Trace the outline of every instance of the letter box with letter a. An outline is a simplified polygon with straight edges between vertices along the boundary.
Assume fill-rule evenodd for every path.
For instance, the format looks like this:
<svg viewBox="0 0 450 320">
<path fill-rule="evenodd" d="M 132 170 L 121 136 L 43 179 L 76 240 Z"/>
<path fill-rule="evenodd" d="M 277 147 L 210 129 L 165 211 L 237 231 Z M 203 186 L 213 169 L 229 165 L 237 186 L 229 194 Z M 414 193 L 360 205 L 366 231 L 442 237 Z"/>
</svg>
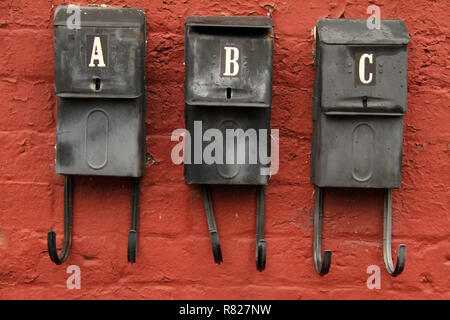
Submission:
<svg viewBox="0 0 450 320">
<path fill-rule="evenodd" d="M 65 176 L 64 215 L 65 234 L 61 256 L 57 255 L 55 233 L 51 230 L 48 235 L 48 247 L 50 256 L 53 262 L 60 264 L 66 260 L 70 249 L 72 229 L 72 176 L 79 175 L 133 177 L 131 229 L 128 238 L 128 261 L 134 263 L 136 258 L 138 212 L 139 204 L 140 177 L 144 174 L 145 164 L 145 66 L 146 20 L 145 13 L 142 9 L 125 8 L 60 6 L 55 10 L 54 29 L 55 85 L 58 106 L 57 119 L 56 172 Z M 80 19 L 75 24 L 73 19 Z"/>
<path fill-rule="evenodd" d="M 407 45 L 410 37 L 402 20 L 381 20 L 380 29 L 368 29 L 365 19 L 320 19 L 317 24 L 315 34 L 316 40 L 315 61 L 316 75 L 314 89 L 312 157 L 311 162 L 311 180 L 315 187 L 314 240 L 314 259 L 316 270 L 321 275 L 328 273 L 331 259 L 331 251 L 325 251 L 323 261 L 321 255 L 322 204 L 324 187 L 385 188 L 384 237 L 383 243 L 386 268 L 391 275 L 396 276 L 402 272 L 406 257 L 406 247 L 401 244 L 398 250 L 398 259 L 395 268 L 392 261 L 391 244 L 391 189 L 401 187 L 401 164 L 403 133 L 403 118 L 407 105 Z"/>
<path fill-rule="evenodd" d="M 190 142 L 185 148 L 185 162 L 184 173 L 185 181 L 190 184 L 198 184 L 202 186 L 204 202 L 215 262 L 220 264 L 222 260 L 219 239 L 213 213 L 210 185 L 220 184 L 257 185 L 257 198 L 256 257 L 258 271 L 265 269 L 266 244 L 264 237 L 264 227 L 265 187 L 269 179 L 270 158 L 266 162 L 260 154 L 270 157 L 270 139 L 269 135 L 271 106 L 273 57 L 273 21 L 267 17 L 205 17 L 193 16 L 186 19 L 185 26 L 185 62 L 186 66 L 185 81 L 185 119 Z"/>
</svg>

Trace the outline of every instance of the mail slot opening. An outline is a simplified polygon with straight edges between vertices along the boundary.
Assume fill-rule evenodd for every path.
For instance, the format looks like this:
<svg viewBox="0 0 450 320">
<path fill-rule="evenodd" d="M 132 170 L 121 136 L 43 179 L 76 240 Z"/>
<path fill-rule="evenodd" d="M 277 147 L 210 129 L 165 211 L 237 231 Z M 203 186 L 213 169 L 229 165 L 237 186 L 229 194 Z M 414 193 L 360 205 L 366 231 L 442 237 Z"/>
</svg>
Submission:
<svg viewBox="0 0 450 320">
<path fill-rule="evenodd" d="M 227 92 L 226 96 L 227 94 L 227 99 L 230 99 L 231 97 L 231 92 L 232 92 L 231 88 L 227 88 Z"/>
<path fill-rule="evenodd" d="M 367 108 L 368 97 L 367 96 L 363 96 L 362 98 L 363 108 Z"/>
<path fill-rule="evenodd" d="M 98 77 L 94 77 L 92 80 L 92 90 L 97 92 L 101 90 L 101 87 L 102 83 L 100 78 Z"/>
<path fill-rule="evenodd" d="M 272 31 L 272 27 L 270 26 L 250 27 L 252 28 L 235 26 L 230 25 L 216 26 L 207 25 L 201 26 L 194 26 L 194 25 L 190 27 L 189 34 L 202 34 L 207 35 L 210 37 L 212 36 L 227 37 L 227 36 L 235 38 L 256 37 L 262 37 L 271 35 Z"/>
</svg>

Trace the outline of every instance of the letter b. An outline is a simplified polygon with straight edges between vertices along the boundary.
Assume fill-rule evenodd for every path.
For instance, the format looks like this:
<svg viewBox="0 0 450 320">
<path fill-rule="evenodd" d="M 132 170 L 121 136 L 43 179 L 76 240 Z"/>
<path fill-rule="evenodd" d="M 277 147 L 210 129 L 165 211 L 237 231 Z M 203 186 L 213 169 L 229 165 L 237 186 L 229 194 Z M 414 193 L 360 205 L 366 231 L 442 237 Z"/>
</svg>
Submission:
<svg viewBox="0 0 450 320">
<path fill-rule="evenodd" d="M 235 47 L 224 47 L 225 53 L 225 70 L 223 74 L 223 76 L 234 76 L 238 75 L 239 71 L 239 65 L 238 61 L 239 57 L 239 49 Z"/>
</svg>

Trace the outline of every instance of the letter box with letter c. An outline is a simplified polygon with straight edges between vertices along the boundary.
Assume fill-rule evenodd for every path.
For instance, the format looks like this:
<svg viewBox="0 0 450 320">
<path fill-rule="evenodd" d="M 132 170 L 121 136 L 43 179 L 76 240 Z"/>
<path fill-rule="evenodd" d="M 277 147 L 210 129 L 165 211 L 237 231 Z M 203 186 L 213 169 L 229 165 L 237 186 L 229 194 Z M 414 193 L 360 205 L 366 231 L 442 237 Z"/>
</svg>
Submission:
<svg viewBox="0 0 450 320">
<path fill-rule="evenodd" d="M 407 47 L 409 37 L 405 24 L 400 20 L 381 20 L 380 29 L 369 29 L 365 19 L 319 19 L 315 32 L 316 41 L 315 60 L 316 77 L 314 86 L 312 154 L 311 165 L 311 180 L 315 187 L 314 236 L 314 259 L 316 271 L 322 275 L 328 272 L 331 259 L 331 251 L 325 251 L 322 262 L 321 243 L 323 187 L 385 188 L 384 236 L 383 240 L 385 264 L 389 273 L 394 276 L 402 272 L 406 258 L 406 247 L 401 244 L 398 250 L 398 259 L 395 268 L 392 261 L 391 244 L 392 189 L 401 187 L 401 167 L 403 132 L 403 118 L 407 105 Z"/>
<path fill-rule="evenodd" d="M 261 161 L 260 153 L 270 156 L 270 120 L 272 93 L 273 23 L 269 17 L 205 17 L 194 16 L 186 18 L 185 27 L 185 123 L 191 142 L 185 149 L 184 176 L 188 184 L 201 184 L 215 263 L 222 263 L 222 257 L 217 229 L 215 223 L 212 203 L 210 185 L 219 184 L 256 185 L 257 191 L 256 264 L 259 271 L 265 269 L 266 244 L 264 237 L 265 186 L 268 182 L 270 163 Z"/>
<path fill-rule="evenodd" d="M 53 262 L 60 264 L 67 259 L 70 248 L 72 232 L 72 176 L 80 175 L 133 177 L 132 195 L 131 226 L 128 238 L 128 262 L 135 263 L 137 246 L 137 228 L 139 209 L 140 178 L 145 172 L 145 76 L 146 18 L 145 13 L 142 9 L 125 8 L 60 6 L 55 10 L 54 27 L 55 89 L 58 104 L 57 119 L 56 172 L 64 175 L 64 241 L 60 257 L 56 249 L 56 234 L 51 230 L 48 235 L 48 244 L 49 254 Z M 73 21 L 74 17 L 79 19 L 78 24 Z"/>
</svg>

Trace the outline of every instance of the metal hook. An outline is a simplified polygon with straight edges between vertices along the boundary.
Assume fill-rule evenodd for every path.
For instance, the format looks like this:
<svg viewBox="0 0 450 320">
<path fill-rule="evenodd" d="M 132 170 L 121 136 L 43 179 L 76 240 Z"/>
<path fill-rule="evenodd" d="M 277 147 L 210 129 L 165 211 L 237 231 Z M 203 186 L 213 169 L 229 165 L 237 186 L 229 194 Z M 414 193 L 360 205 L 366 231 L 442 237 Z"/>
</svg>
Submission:
<svg viewBox="0 0 450 320">
<path fill-rule="evenodd" d="M 398 250 L 397 262 L 394 269 L 394 264 L 392 258 L 391 242 L 392 230 L 392 189 L 385 189 L 384 196 L 384 215 L 383 238 L 383 252 L 385 265 L 387 270 L 390 275 L 394 277 L 402 273 L 405 265 L 406 259 L 406 247 L 403 243 L 399 245 Z"/>
<path fill-rule="evenodd" d="M 56 245 L 56 233 L 51 229 L 48 233 L 48 249 L 49 255 L 51 259 L 55 264 L 59 265 L 63 263 L 68 257 L 70 251 L 71 245 L 73 224 L 72 213 L 73 187 L 72 189 L 72 176 L 64 176 L 64 234 L 63 247 L 61 251 L 61 255 L 58 256 Z"/>
<path fill-rule="evenodd" d="M 322 276 L 328 273 L 330 268 L 332 253 L 330 250 L 324 250 L 323 261 L 321 256 L 322 246 L 321 247 L 322 239 L 322 231 L 323 209 L 323 191 L 321 187 L 315 186 L 315 196 L 314 219 L 314 262 L 315 268 L 317 273 Z"/>
<path fill-rule="evenodd" d="M 212 199 L 210 187 L 209 185 L 201 185 L 204 203 L 210 237 L 215 263 L 218 264 L 222 263 L 223 261 L 221 250 L 219 237 L 215 220 L 213 208 L 212 203 Z"/>
<path fill-rule="evenodd" d="M 140 178 L 134 178 L 133 181 L 132 192 L 131 213 L 131 217 L 130 230 L 128 234 L 128 244 L 127 257 L 129 263 L 136 263 L 137 249 L 138 234 L 139 210 L 140 186 Z"/>
<path fill-rule="evenodd" d="M 265 186 L 264 185 L 260 186 L 257 186 L 257 196 L 256 219 L 256 266 L 258 271 L 264 271 L 266 264 L 266 258 L 267 244 L 264 238 L 264 225 L 265 203 Z"/>
</svg>

